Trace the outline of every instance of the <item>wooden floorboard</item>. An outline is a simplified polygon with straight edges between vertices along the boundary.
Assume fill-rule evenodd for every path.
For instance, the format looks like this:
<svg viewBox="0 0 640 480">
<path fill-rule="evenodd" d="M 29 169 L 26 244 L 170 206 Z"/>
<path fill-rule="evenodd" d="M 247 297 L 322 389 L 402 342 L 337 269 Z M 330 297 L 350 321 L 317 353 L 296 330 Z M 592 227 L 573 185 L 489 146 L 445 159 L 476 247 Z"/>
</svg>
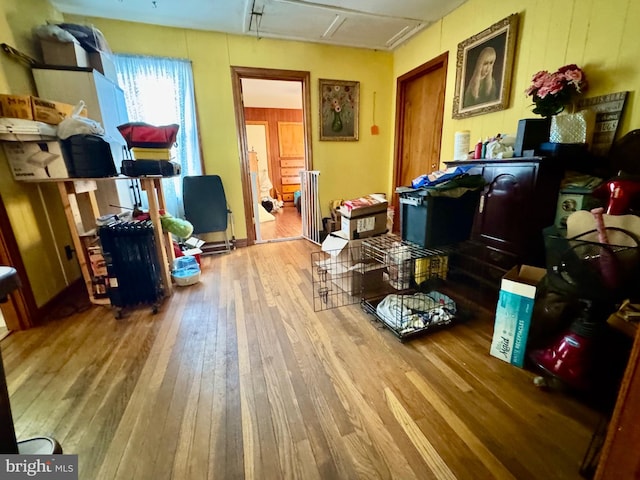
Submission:
<svg viewBox="0 0 640 480">
<path fill-rule="evenodd" d="M 539 390 L 532 383 L 535 373 L 506 364 L 488 354 L 493 326 L 492 311 L 478 306 L 467 320 L 403 343 L 355 305 L 314 313 L 310 254 L 320 247 L 303 240 L 262 244 L 203 258 L 201 281 L 193 286 L 177 287 L 155 316 L 149 307 L 125 310 L 124 318 L 116 319 L 109 308 L 97 306 L 49 321 L 42 326 L 10 334 L 1 343 L 16 431 L 19 438 L 49 434 L 60 441 L 66 453 L 78 453 L 80 478 L 87 479 L 407 479 L 486 478 L 509 479 L 579 479 L 579 466 L 601 414 L 566 393 Z"/>
</svg>

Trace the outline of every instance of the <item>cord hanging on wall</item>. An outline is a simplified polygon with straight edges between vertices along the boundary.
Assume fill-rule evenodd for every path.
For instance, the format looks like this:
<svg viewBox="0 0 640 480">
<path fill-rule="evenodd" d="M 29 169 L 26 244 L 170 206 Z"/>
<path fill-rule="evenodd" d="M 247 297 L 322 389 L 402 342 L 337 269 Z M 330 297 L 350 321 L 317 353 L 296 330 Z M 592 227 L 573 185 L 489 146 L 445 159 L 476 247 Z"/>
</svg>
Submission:
<svg viewBox="0 0 640 480">
<path fill-rule="evenodd" d="M 371 127 L 371 134 L 374 135 L 378 135 L 379 133 L 379 127 L 376 125 L 375 120 L 376 97 L 376 92 L 374 90 L 373 95 L 373 123 Z"/>
</svg>

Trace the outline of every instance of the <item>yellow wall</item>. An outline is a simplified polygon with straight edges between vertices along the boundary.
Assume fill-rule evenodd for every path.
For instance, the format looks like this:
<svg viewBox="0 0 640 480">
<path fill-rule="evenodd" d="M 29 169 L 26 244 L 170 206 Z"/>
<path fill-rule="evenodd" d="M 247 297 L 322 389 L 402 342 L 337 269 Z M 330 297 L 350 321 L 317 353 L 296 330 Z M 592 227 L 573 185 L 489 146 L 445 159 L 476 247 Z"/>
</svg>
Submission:
<svg viewBox="0 0 640 480">
<path fill-rule="evenodd" d="M 470 130 L 472 141 L 499 133 L 516 134 L 518 119 L 533 117 L 530 99 L 524 93 L 533 75 L 540 70 L 553 71 L 565 64 L 576 63 L 585 70 L 591 87 L 586 96 L 594 96 L 623 91 L 630 91 L 618 136 L 640 126 L 640 107 L 635 100 L 635 90 L 640 81 L 638 26 L 640 19 L 640 3 L 636 0 L 613 0 L 605 2 L 600 0 L 471 0 L 394 52 L 394 79 L 444 52 L 449 52 L 441 160 L 453 159 L 453 138 L 456 130 Z M 510 107 L 506 110 L 459 120 L 452 120 L 452 108 L 455 89 L 457 44 L 513 13 L 521 14 L 512 82 Z"/>
<path fill-rule="evenodd" d="M 234 213 L 237 238 L 246 238 L 240 169 L 240 161 L 234 112 L 230 66 L 240 66 L 309 71 L 311 76 L 312 142 L 314 169 L 320 170 L 320 198 L 323 211 L 328 215 L 330 199 L 349 198 L 373 192 L 386 192 L 390 183 L 388 167 L 392 127 L 390 108 L 393 103 L 389 86 L 392 82 L 392 55 L 388 53 L 269 39 L 146 25 L 101 19 L 66 16 L 67 21 L 93 24 L 102 31 L 114 52 L 188 58 L 192 61 L 201 139 L 206 173 L 219 174 L 222 178 L 230 206 Z M 318 83 L 320 78 L 360 81 L 360 133 L 358 142 L 319 142 Z M 373 112 L 373 94 L 376 90 L 376 121 L 380 126 L 380 136 L 370 135 Z"/>
<path fill-rule="evenodd" d="M 53 184 L 38 186 L 13 180 L 4 152 L 0 148 L 0 192 L 11 222 L 37 305 L 41 306 L 57 294 L 66 286 L 65 274 L 69 282 L 80 277 L 80 272 L 76 260 L 67 261 L 64 252 L 64 245 L 72 245 L 71 240 L 64 218 L 57 189 Z M 40 54 L 33 39 L 31 30 L 33 26 L 44 23 L 47 19 L 62 20 L 62 16 L 47 3 L 41 0 L 3 0 L 0 4 L 0 42 L 14 47 L 32 57 L 38 58 Z M 34 94 L 35 90 L 29 68 L 2 53 L 0 57 L 0 93 L 27 94 Z M 54 227 L 49 229 L 49 220 Z M 58 254 L 62 260 L 61 266 Z"/>
<path fill-rule="evenodd" d="M 245 66 L 311 71 L 312 139 L 314 167 L 321 171 L 320 191 L 323 213 L 328 214 L 328 201 L 335 198 L 348 198 L 375 191 L 390 192 L 393 155 L 393 138 L 396 78 L 444 52 L 449 52 L 449 57 L 441 160 L 452 159 L 454 131 L 469 128 L 473 139 L 501 133 L 515 133 L 519 119 L 533 117 L 528 99 L 523 93 L 534 73 L 542 69 L 554 70 L 565 63 L 577 63 L 586 70 L 591 86 L 589 96 L 627 90 L 631 91 L 621 127 L 621 134 L 638 127 L 640 119 L 640 107 L 634 105 L 635 87 L 640 81 L 636 58 L 640 52 L 634 29 L 640 20 L 640 3 L 635 0 L 561 0 L 470 0 L 461 7 L 392 53 L 264 39 L 99 19 L 68 16 L 64 20 L 92 23 L 103 32 L 115 52 L 189 58 L 193 65 L 199 121 L 206 172 L 221 174 L 236 221 L 236 238 L 245 238 L 239 156 L 232 96 L 230 66 Z M 53 247 L 54 235 L 60 252 L 70 241 L 55 186 L 43 185 L 44 203 L 35 186 L 12 181 L 4 155 L 0 152 L 0 193 L 7 207 L 38 305 L 44 304 L 65 287 L 64 276 Z M 457 44 L 513 13 L 521 14 L 509 109 L 456 121 L 451 118 L 456 71 Z M 356 142 L 320 142 L 318 130 L 318 78 L 361 81 L 360 141 Z M 44 0 L 3 0 L 0 4 L 0 40 L 38 59 L 40 54 L 30 29 L 50 19 L 59 20 L 63 17 Z M 0 55 L 0 93 L 35 93 L 29 70 L 4 55 Z M 70 280 L 80 277 L 76 262 L 63 260 L 64 271 Z M 370 135 L 374 90 L 376 93 L 376 122 L 380 127 L 380 136 Z M 48 228 L 43 203 L 53 225 L 53 232 Z"/>
</svg>

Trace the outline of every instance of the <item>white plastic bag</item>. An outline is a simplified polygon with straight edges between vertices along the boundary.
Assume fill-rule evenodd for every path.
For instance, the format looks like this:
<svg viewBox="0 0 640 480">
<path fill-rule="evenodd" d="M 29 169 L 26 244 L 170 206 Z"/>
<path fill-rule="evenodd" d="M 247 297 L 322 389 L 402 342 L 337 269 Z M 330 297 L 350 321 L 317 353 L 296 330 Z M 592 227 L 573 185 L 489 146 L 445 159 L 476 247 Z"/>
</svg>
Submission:
<svg viewBox="0 0 640 480">
<path fill-rule="evenodd" d="M 85 108 L 85 102 L 81 100 L 75 107 L 71 115 L 60 122 L 57 133 L 60 139 L 64 140 L 73 135 L 82 134 L 104 135 L 105 131 L 101 124 L 94 120 L 80 116 L 80 112 Z"/>
</svg>

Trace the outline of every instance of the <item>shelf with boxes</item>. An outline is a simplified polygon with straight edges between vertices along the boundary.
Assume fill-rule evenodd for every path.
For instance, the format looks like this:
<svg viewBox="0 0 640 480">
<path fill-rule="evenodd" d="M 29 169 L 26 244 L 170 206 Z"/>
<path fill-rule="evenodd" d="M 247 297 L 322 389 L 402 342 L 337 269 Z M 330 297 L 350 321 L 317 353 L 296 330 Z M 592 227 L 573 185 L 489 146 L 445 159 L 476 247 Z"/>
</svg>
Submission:
<svg viewBox="0 0 640 480">
<path fill-rule="evenodd" d="M 95 194 L 101 182 L 131 180 L 127 177 L 108 177 L 106 178 L 90 178 L 34 179 L 26 182 L 36 184 L 45 182 L 57 184 L 64 211 L 83 279 L 91 302 L 95 304 L 107 305 L 114 304 L 110 299 L 108 286 L 113 283 L 113 275 L 106 275 L 100 258 L 96 232 L 100 232 L 95 220 L 109 213 L 100 210 Z M 161 177 L 139 177 L 142 189 L 146 194 L 149 207 L 149 220 L 145 222 L 148 235 L 153 238 L 152 242 L 154 251 L 149 258 L 156 264 L 162 287 L 162 296 L 166 297 L 172 295 L 172 285 L 171 270 L 175 256 L 172 239 L 170 233 L 163 231 L 159 211 L 166 209 Z"/>
<path fill-rule="evenodd" d="M 323 244 L 323 251 L 312 253 L 314 310 L 319 311 L 360 303 L 364 311 L 372 315 L 375 321 L 392 331 L 399 339 L 403 340 L 452 323 L 456 313 L 456 305 L 454 301 L 436 288 L 444 284 L 447 277 L 449 252 L 442 248 L 424 248 L 412 243 L 403 241 L 397 235 L 385 234 L 361 239 L 348 240 L 341 236 L 331 235 Z"/>
</svg>

